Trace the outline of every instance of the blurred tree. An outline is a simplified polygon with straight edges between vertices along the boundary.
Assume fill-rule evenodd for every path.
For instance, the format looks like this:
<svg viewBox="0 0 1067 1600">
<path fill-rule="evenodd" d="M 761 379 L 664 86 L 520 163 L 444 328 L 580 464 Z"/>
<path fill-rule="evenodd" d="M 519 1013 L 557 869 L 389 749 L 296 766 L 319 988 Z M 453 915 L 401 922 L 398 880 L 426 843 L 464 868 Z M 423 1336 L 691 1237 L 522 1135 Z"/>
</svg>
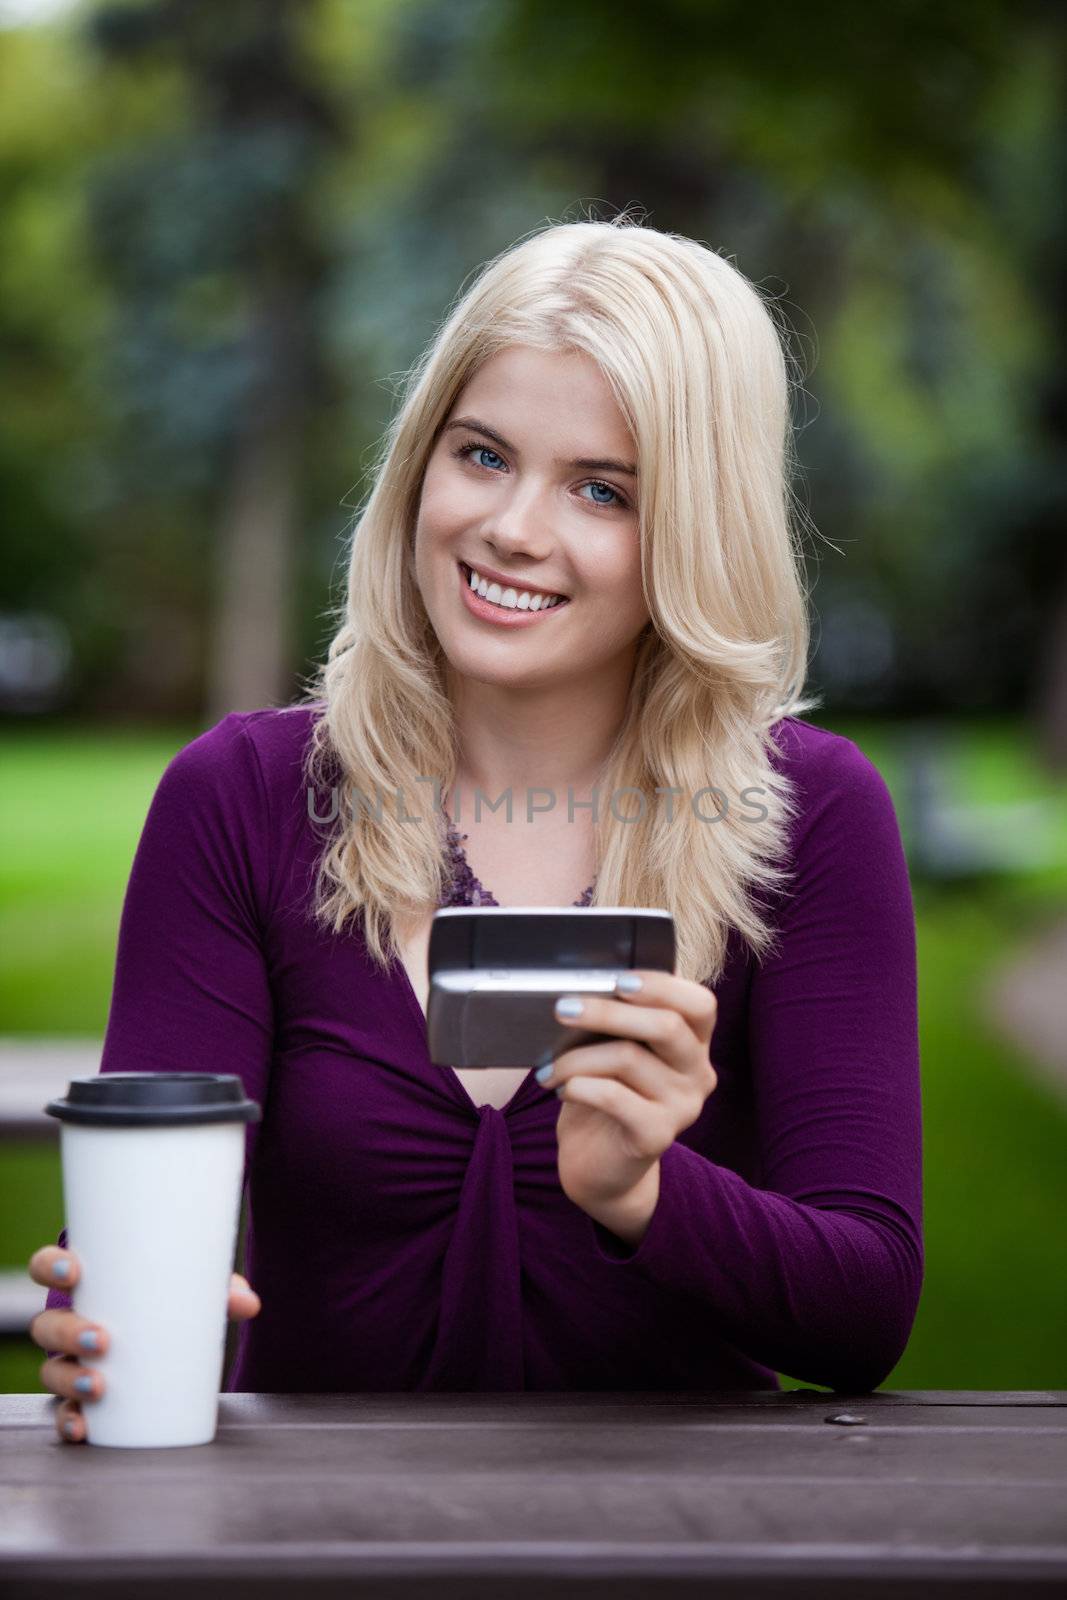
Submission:
<svg viewBox="0 0 1067 1600">
<path fill-rule="evenodd" d="M 1035 0 L 978 0 L 970 9 L 902 3 L 861 28 L 842 0 L 771 18 L 728 0 L 666 0 L 654 12 L 556 0 L 234 0 L 138 0 L 82 6 L 73 26 L 0 31 L 0 194 L 9 244 L 0 268 L 0 343 L 19 397 L 0 430 L 0 485 L 12 527 L 1 600 L 11 609 L 55 610 L 72 634 L 77 664 L 73 704 L 87 710 L 222 711 L 287 696 L 297 663 L 324 647 L 323 601 L 343 553 L 339 501 L 389 417 L 391 376 L 406 369 L 439 324 L 446 302 L 479 264 L 547 220 L 632 207 L 652 225 L 710 241 L 759 285 L 782 322 L 805 307 L 791 332 L 803 477 L 797 486 L 821 535 L 814 678 L 833 704 L 926 710 L 1042 705 L 1051 748 L 1067 717 L 1063 538 L 1063 373 L 1056 357 L 1065 246 L 1062 204 L 1063 29 L 1058 11 Z"/>
<path fill-rule="evenodd" d="M 86 461 L 87 410 L 84 374 L 106 310 L 106 296 L 82 249 L 79 171 L 85 152 L 100 140 L 103 115 L 80 60 L 71 56 L 51 29 L 0 33 L 0 211 L 5 249 L 0 253 L 0 340 L 6 401 L 0 433 L 0 504 L 3 508 L 3 562 L 0 566 L 0 611 L 63 616 L 82 676 L 115 651 L 116 635 L 106 603 L 77 577 L 93 560 L 79 510 L 101 487 Z M 81 589 L 78 605 L 70 600 L 75 588 Z"/>
<path fill-rule="evenodd" d="M 734 0 L 677 0 L 621 11 L 607 0 L 522 0 L 461 10 L 426 0 L 397 29 L 396 83 L 451 106 L 450 134 L 418 186 L 418 204 L 431 225 L 459 212 L 472 248 L 487 232 L 489 255 L 509 240 L 481 218 L 510 200 L 509 174 L 561 169 L 608 214 L 635 203 L 651 225 L 705 239 L 728 253 L 784 315 L 788 303 L 766 283 L 766 270 L 789 271 L 789 292 L 821 330 L 820 426 L 800 442 L 814 523 L 848 559 L 822 573 L 817 601 L 828 625 L 813 668 L 838 703 L 894 705 L 905 711 L 987 708 L 1041 700 L 1050 737 L 1067 672 L 1054 647 L 1035 658 L 1033 637 L 1057 638 L 1055 594 L 1062 591 L 1062 421 L 1062 399 L 1037 414 L 1035 394 L 1062 392 L 1062 365 L 1053 358 L 1066 239 L 1062 204 L 1063 15 L 1042 0 L 979 0 L 972 6 L 897 4 L 861 28 L 847 0 L 766 15 Z M 843 641 L 873 637 L 850 621 L 862 613 L 890 630 L 876 660 Z M 804 328 L 790 338 L 800 372 Z"/>
<path fill-rule="evenodd" d="M 119 150 L 96 178 L 92 196 L 93 237 L 119 300 L 111 353 L 116 378 L 149 428 L 156 469 L 180 482 L 201 472 L 220 479 L 206 694 L 208 720 L 288 697 L 291 676 L 293 551 L 303 498 L 301 485 L 307 410 L 326 396 L 312 305 L 323 262 L 308 198 L 341 128 L 302 60 L 300 33 L 313 20 L 314 0 L 233 0 L 223 9 L 209 0 L 154 0 L 151 4 L 105 6 L 91 16 L 91 38 L 102 55 L 135 71 L 156 57 L 176 68 L 187 94 L 189 118 L 149 142 Z"/>
</svg>

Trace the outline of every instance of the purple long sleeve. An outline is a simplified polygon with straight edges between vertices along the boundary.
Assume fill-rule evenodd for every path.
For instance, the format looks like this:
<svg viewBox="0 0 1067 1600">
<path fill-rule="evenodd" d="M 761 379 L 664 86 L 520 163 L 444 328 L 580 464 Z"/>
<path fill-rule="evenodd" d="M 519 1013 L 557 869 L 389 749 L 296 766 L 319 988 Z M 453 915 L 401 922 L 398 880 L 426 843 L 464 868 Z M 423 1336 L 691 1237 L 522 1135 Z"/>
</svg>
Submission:
<svg viewBox="0 0 1067 1600">
<path fill-rule="evenodd" d="M 451 1069 L 429 1062 L 422 1009 L 401 966 L 380 974 L 355 928 L 338 937 L 316 928 L 308 912 L 320 840 L 310 823 L 300 763 L 314 711 L 297 707 L 231 715 L 180 752 L 165 771 L 144 826 L 124 904 L 102 1070 L 235 1070 L 264 1113 L 248 1130 L 246 1270 L 264 1305 L 243 1327 L 227 1389 L 269 1391 L 774 1388 L 775 1374 L 860 1392 L 885 1380 L 906 1345 L 922 1284 L 921 1131 L 913 907 L 896 818 L 883 779 L 853 743 L 791 718 L 776 725 L 781 764 L 797 782 L 803 807 L 791 841 L 795 877 L 775 907 L 781 949 L 760 966 L 732 934 L 710 1054 L 719 1079 L 699 1118 L 663 1156 L 660 1198 L 642 1243 L 632 1252 L 565 1198 L 556 1171 L 557 1098 L 528 1076 L 504 1109 L 476 1105 Z M 49 1291 L 48 1305 L 70 1304 L 63 1290 Z"/>
<path fill-rule="evenodd" d="M 261 942 L 270 874 L 267 802 L 252 745 L 238 717 L 231 717 L 175 755 L 157 785 L 133 863 L 123 906 L 112 995 L 100 1071 L 237 1071 L 249 1095 L 262 1105 L 267 1089 L 273 1030 L 272 1005 Z M 49 1289 L 45 1305 L 70 1308 L 70 1292 Z M 246 1170 L 255 1149 L 259 1124 L 251 1123 L 246 1131 Z M 67 1247 L 66 1227 L 56 1242 Z"/>
<path fill-rule="evenodd" d="M 755 1185 L 678 1141 L 661 1161 L 661 1193 L 648 1230 L 634 1251 L 591 1222 L 600 1252 L 626 1270 L 693 1295 L 725 1335 L 766 1365 L 839 1389 L 866 1390 L 883 1381 L 905 1350 L 924 1277 L 921 1220 L 921 1125 L 914 915 L 906 865 L 891 797 L 879 773 L 851 741 L 824 736 L 807 775 L 808 798 L 797 847 L 799 868 L 780 918 L 781 951 L 754 971 L 748 1001 L 749 1055 L 760 1171 Z"/>
</svg>

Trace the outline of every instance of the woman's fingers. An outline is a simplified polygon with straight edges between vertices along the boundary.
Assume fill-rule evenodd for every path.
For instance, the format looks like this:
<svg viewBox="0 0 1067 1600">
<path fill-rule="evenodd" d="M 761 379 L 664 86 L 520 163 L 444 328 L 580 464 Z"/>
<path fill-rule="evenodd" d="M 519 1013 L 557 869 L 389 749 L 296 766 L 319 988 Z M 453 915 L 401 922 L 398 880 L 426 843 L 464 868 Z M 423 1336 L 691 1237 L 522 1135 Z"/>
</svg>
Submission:
<svg viewBox="0 0 1067 1600">
<path fill-rule="evenodd" d="M 86 1425 L 79 1406 L 76 1402 L 66 1400 L 57 1405 L 54 1412 L 56 1430 L 62 1441 L 69 1443 L 80 1443 L 86 1440 Z"/>
<path fill-rule="evenodd" d="M 28 1264 L 29 1274 L 33 1280 L 48 1287 L 68 1288 L 77 1282 L 80 1274 L 80 1268 L 77 1256 L 72 1252 L 56 1246 L 43 1246 L 33 1253 Z"/>
<path fill-rule="evenodd" d="M 70 1400 L 79 1405 L 85 1400 L 100 1399 L 106 1386 L 102 1373 L 86 1368 L 75 1357 L 53 1356 L 42 1363 L 40 1370 L 41 1384 L 62 1399 Z"/>
<path fill-rule="evenodd" d="M 28 1329 L 31 1339 L 47 1351 L 67 1352 L 50 1356 L 40 1367 L 41 1384 L 59 1398 L 53 1414 L 56 1431 L 62 1442 L 83 1443 L 88 1435 L 81 1409 L 81 1399 L 97 1400 L 103 1394 L 106 1384 L 102 1373 L 83 1366 L 85 1356 L 103 1354 L 109 1346 L 106 1330 L 71 1310 L 57 1307 L 40 1311 L 31 1319 Z M 77 1283 L 81 1272 L 74 1252 L 50 1245 L 39 1248 L 30 1258 L 28 1268 L 32 1280 L 45 1286 L 68 1289 Z"/>
<path fill-rule="evenodd" d="M 53 1307 L 38 1312 L 27 1327 L 31 1339 L 43 1349 L 82 1357 L 103 1355 L 108 1349 L 108 1335 L 103 1327 L 65 1308 Z M 258 1314 L 261 1308 L 260 1298 L 243 1277 L 235 1273 L 231 1280 L 227 1309 L 228 1318 L 245 1321 Z"/>
<path fill-rule="evenodd" d="M 253 1290 L 244 1276 L 234 1271 L 232 1275 L 228 1306 L 228 1316 L 235 1320 L 246 1320 L 258 1314 L 261 1308 L 261 1300 L 257 1293 Z"/>
<path fill-rule="evenodd" d="M 29 1273 L 33 1280 L 48 1287 L 71 1288 L 78 1282 L 80 1275 L 78 1259 L 73 1252 L 54 1246 L 43 1246 L 32 1255 L 29 1262 Z M 257 1314 L 261 1308 L 260 1298 L 242 1274 L 233 1271 L 228 1298 L 228 1316 L 241 1321 Z M 48 1349 L 68 1349 L 67 1345 L 56 1342 L 46 1344 L 45 1340 L 52 1337 L 50 1330 L 55 1324 L 45 1322 L 40 1325 L 41 1338 L 31 1332 L 37 1343 Z M 84 1327 L 97 1326 L 81 1318 Z"/>
<path fill-rule="evenodd" d="M 59 1351 L 82 1358 L 88 1355 L 101 1355 L 108 1349 L 109 1341 L 106 1330 L 100 1325 L 70 1309 L 53 1307 L 36 1314 L 29 1324 L 28 1331 L 32 1340 L 47 1351 Z M 80 1280 L 80 1262 L 72 1251 L 45 1245 L 33 1253 L 28 1264 L 29 1274 L 34 1281 L 48 1287 L 73 1288 Z"/>
<path fill-rule="evenodd" d="M 85 1357 L 105 1354 L 109 1344 L 106 1329 L 71 1310 L 55 1306 L 36 1313 L 27 1327 L 31 1339 L 50 1354 L 39 1369 L 42 1386 L 58 1397 L 53 1416 L 57 1433 L 64 1442 L 79 1443 L 86 1439 L 87 1431 L 81 1403 L 100 1399 L 106 1386 L 102 1371 L 84 1366 Z M 42 1247 L 32 1255 L 27 1268 L 33 1281 L 48 1287 L 72 1287 L 81 1276 L 78 1261 L 73 1252 L 52 1245 Z M 233 1271 L 228 1298 L 228 1317 L 244 1321 L 258 1314 L 262 1301 L 243 1275 Z"/>
<path fill-rule="evenodd" d="M 105 1381 L 101 1373 L 85 1368 L 74 1356 L 53 1356 L 41 1364 L 40 1377 L 43 1386 L 59 1398 L 54 1411 L 54 1421 L 57 1433 L 63 1442 L 74 1443 L 83 1442 L 87 1436 L 86 1424 L 81 1408 L 83 1400 L 95 1401 L 101 1397 L 105 1388 Z"/>
<path fill-rule="evenodd" d="M 73 1310 L 55 1307 L 39 1311 L 31 1320 L 28 1326 L 29 1337 L 44 1350 L 61 1352 L 81 1359 L 106 1353 L 109 1343 L 107 1331 L 100 1325 L 80 1316 Z"/>
</svg>

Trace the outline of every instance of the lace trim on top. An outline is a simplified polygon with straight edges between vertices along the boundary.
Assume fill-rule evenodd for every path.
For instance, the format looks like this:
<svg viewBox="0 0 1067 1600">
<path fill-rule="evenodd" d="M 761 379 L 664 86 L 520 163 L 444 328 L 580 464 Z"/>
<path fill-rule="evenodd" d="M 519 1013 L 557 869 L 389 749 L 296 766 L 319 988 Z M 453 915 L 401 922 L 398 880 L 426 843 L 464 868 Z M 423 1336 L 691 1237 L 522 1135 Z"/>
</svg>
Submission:
<svg viewBox="0 0 1067 1600">
<path fill-rule="evenodd" d="M 499 904 L 492 894 L 480 882 L 471 869 L 463 849 L 462 841 L 468 838 L 467 834 L 460 835 L 445 810 L 447 844 L 452 867 L 452 883 L 440 901 L 441 908 L 453 906 L 495 906 Z M 588 906 L 591 902 L 596 882 L 595 878 L 593 884 L 587 887 L 573 904 L 577 906 Z"/>
</svg>

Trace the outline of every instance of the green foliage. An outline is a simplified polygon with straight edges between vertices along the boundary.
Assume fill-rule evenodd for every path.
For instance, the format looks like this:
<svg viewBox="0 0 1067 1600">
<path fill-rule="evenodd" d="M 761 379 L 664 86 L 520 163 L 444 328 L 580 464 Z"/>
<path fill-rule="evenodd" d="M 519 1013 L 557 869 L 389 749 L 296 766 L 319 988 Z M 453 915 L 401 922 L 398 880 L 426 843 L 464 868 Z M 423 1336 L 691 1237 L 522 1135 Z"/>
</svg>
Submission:
<svg viewBox="0 0 1067 1600">
<path fill-rule="evenodd" d="M 202 0 L 180 6 L 83 4 L 63 26 L 10 29 L 0 36 L 0 192 L 7 245 L 0 267 L 0 348 L 18 401 L 0 427 L 0 484 L 9 530 L 0 606 L 52 610 L 70 629 L 76 665 L 67 694 L 70 709 L 192 715 L 205 703 L 205 647 L 236 438 L 261 414 L 265 395 L 301 394 L 293 682 L 319 647 L 346 518 L 391 405 L 389 393 L 474 267 L 543 222 L 634 207 L 654 226 L 699 237 L 735 261 L 793 326 L 803 491 L 822 539 L 810 552 L 820 621 L 813 677 L 830 704 L 911 709 L 1018 707 L 1040 670 L 1030 641 L 1047 627 L 1061 572 L 1054 532 L 1063 515 L 1055 304 L 1064 248 L 1055 17 L 1034 3 L 890 8 L 862 28 L 842 0 L 767 18 L 733 0 L 622 10 L 601 0 L 522 0 L 454 6 L 446 0 L 327 0 L 285 9 Z M 286 309 L 272 325 L 262 308 L 281 287 Z M 296 357 L 279 354 L 278 328 L 292 328 Z"/>
<path fill-rule="evenodd" d="M 0 1028 L 4 1033 L 66 1033 L 102 1036 L 106 1021 L 123 891 L 150 799 L 167 760 L 194 732 L 124 730 L 110 736 L 73 729 L 7 735 L 3 741 L 4 786 L 0 791 L 0 833 L 8 843 L 0 867 Z"/>
<path fill-rule="evenodd" d="M 925 905 L 919 920 L 923 1066 L 926 1283 L 911 1343 L 889 1386 L 901 1388 L 1062 1388 L 1067 1377 L 1063 1333 L 1067 1320 L 1067 1236 L 1056 1221 L 1067 1209 L 1067 1092 L 1058 1097 L 1029 1071 L 1023 1054 L 992 1032 L 982 1009 L 982 986 L 989 972 L 1007 959 L 1032 925 L 1033 913 L 1010 890 L 989 890 L 979 896 L 948 896 Z"/>
</svg>

